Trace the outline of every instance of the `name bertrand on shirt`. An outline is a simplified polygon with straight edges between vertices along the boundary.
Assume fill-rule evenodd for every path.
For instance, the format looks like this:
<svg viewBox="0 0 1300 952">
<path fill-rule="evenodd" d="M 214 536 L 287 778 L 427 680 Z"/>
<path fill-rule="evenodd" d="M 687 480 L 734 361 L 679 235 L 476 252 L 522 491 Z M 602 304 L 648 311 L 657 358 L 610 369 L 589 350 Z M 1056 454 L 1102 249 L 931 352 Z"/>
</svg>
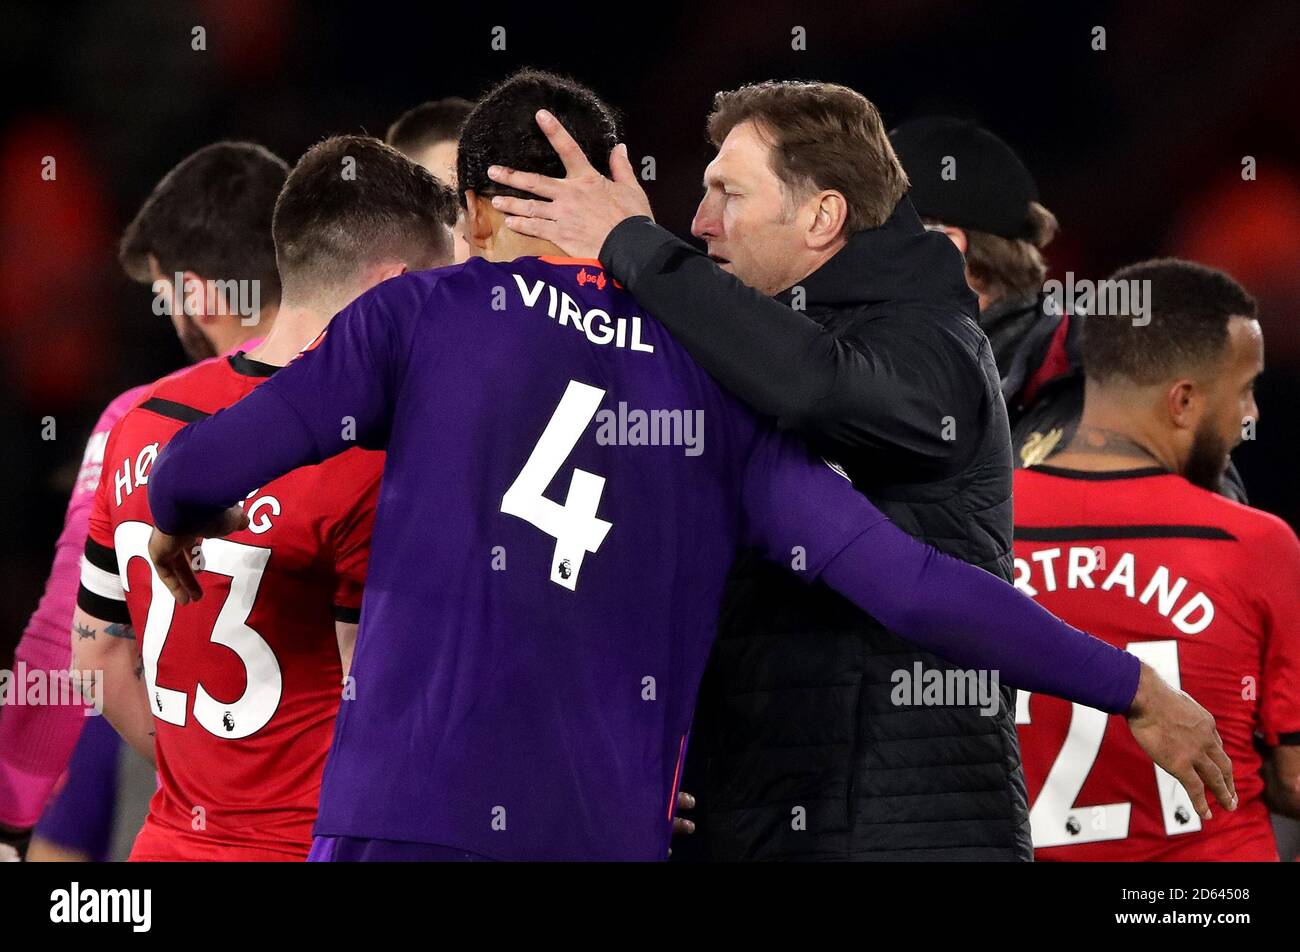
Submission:
<svg viewBox="0 0 1300 952">
<path fill-rule="evenodd" d="M 1142 575 L 1146 582 L 1138 594 L 1138 568 L 1132 552 L 1122 552 L 1111 570 L 1097 583 L 1093 576 L 1105 571 L 1100 558 L 1101 547 L 1070 546 L 1065 554 L 1065 589 L 1081 588 L 1108 591 L 1118 588 L 1128 597 L 1145 605 L 1156 599 L 1156 610 L 1184 634 L 1193 635 L 1204 631 L 1215 618 L 1215 605 L 1203 591 L 1194 591 L 1187 599 L 1183 598 L 1188 586 L 1187 580 L 1180 576 L 1174 579 L 1166 566 L 1158 565 L 1154 571 L 1144 570 Z M 1056 563 L 1064 554 L 1060 546 L 1031 553 L 1029 560 L 1018 557 L 1014 560 L 1014 586 L 1026 595 L 1037 598 L 1039 591 L 1034 582 L 1047 592 L 1057 591 L 1059 582 Z"/>
</svg>

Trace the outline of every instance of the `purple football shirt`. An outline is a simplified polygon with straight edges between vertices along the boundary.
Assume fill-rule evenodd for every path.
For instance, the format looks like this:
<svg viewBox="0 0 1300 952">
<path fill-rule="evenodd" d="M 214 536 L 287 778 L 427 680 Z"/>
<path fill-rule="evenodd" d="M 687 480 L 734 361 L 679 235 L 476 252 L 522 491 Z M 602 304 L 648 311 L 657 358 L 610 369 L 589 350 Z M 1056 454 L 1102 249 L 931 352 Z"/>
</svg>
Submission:
<svg viewBox="0 0 1300 952">
<path fill-rule="evenodd" d="M 388 449 L 354 662 L 323 780 L 317 835 L 427 843 L 499 859 L 664 859 L 676 788 L 697 689 L 712 641 L 725 580 L 737 547 L 751 544 L 812 582 L 839 552 L 854 552 L 850 565 L 837 567 L 837 587 L 905 636 L 930 634 L 964 651 L 960 622 L 982 601 L 986 617 L 972 645 L 1005 644 L 1008 664 L 1030 654 L 1006 630 L 1067 644 L 1075 654 L 1045 652 L 1072 677 L 1106 683 L 1096 703 L 1126 706 L 1136 686 L 1136 661 L 1063 625 L 993 576 L 938 554 L 895 528 L 844 479 L 797 441 L 779 435 L 726 393 L 596 263 L 522 258 L 506 264 L 481 261 L 388 280 L 343 309 L 322 341 L 239 403 L 177 434 L 153 467 L 148 490 L 155 523 L 166 532 L 191 528 L 276 475 L 359 444 Z"/>
</svg>

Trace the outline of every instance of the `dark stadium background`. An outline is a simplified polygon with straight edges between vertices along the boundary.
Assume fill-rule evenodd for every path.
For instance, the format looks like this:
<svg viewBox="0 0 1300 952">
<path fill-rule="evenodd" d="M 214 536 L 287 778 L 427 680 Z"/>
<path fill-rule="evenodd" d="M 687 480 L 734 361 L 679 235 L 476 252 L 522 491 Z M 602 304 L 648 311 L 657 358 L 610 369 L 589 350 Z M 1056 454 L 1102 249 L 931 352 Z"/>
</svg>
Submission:
<svg viewBox="0 0 1300 952">
<path fill-rule="evenodd" d="M 1172 252 L 1228 268 L 1260 298 L 1270 366 L 1258 394 L 1263 413 L 1258 440 L 1236 454 L 1254 502 L 1299 526 L 1300 336 L 1294 317 L 1300 298 L 1300 55 L 1300 3 L 1104 3 L 1075 11 L 1043 3 L 910 2 L 831 6 L 770 2 L 574 6 L 543 4 L 512 14 L 498 4 L 253 2 L 93 0 L 67 3 L 0 3 L 0 56 L 4 93 L 0 135 L 0 485 L 5 510 L 0 548 L 0 667 L 38 598 L 85 437 L 100 410 L 116 393 L 178 367 L 184 358 L 166 319 L 152 316 L 149 289 L 129 283 L 115 263 L 115 239 L 154 182 L 187 152 L 218 138 L 251 138 L 291 161 L 324 134 L 364 131 L 380 135 L 397 113 L 422 100 L 452 94 L 471 96 L 522 64 L 558 69 L 590 84 L 623 112 L 632 156 L 654 155 L 658 179 L 647 186 L 662 223 L 686 233 L 709 152 L 702 125 L 713 91 L 768 77 L 821 79 L 849 84 L 875 101 L 891 125 L 918 114 L 953 113 L 979 119 L 1014 145 L 1037 175 L 1043 202 L 1059 216 L 1064 233 L 1048 251 L 1054 274 L 1098 278 L 1135 259 Z M 1248 154 L 1258 160 L 1258 181 L 1242 182 L 1241 161 Z M 57 182 L 40 180 L 44 155 L 58 157 Z M 207 28 L 207 52 L 190 50 L 193 26 Z M 507 51 L 491 51 L 491 29 L 506 26 Z M 790 49 L 795 25 L 807 28 L 807 52 Z M 1107 50 L 1089 47 L 1094 25 L 1107 28 Z M 40 439 L 45 416 L 56 418 L 57 440 Z"/>
</svg>

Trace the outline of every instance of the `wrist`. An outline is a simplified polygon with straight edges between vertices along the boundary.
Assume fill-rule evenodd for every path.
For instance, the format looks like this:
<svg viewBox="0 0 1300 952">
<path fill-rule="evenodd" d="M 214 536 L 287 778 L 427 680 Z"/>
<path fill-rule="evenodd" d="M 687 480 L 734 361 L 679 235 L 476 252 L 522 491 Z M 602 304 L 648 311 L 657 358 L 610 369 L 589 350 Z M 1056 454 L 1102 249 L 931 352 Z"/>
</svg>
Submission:
<svg viewBox="0 0 1300 952">
<path fill-rule="evenodd" d="M 638 228 L 640 223 L 654 224 L 653 219 L 645 215 L 634 214 L 624 218 L 620 221 L 608 232 L 596 256 L 599 261 L 608 268 L 613 268 L 614 264 L 613 259 L 621 239 L 632 231 Z"/>
<path fill-rule="evenodd" d="M 1125 716 L 1129 718 L 1139 718 L 1149 713 L 1156 697 L 1167 686 L 1151 666 L 1145 662 L 1139 662 L 1140 670 L 1137 689 L 1132 702 Z"/>
</svg>

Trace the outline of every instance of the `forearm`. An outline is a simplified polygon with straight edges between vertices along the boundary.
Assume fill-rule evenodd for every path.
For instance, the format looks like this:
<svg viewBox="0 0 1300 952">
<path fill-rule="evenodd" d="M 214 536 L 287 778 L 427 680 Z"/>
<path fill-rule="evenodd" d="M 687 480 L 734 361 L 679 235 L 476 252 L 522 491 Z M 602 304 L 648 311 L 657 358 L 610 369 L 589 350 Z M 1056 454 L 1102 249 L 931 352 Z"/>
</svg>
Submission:
<svg viewBox="0 0 1300 952">
<path fill-rule="evenodd" d="M 88 699 L 100 705 L 102 714 L 131 746 L 150 762 L 154 762 L 154 725 L 143 678 L 143 667 L 133 628 L 129 625 L 104 622 L 77 608 L 73 621 L 72 669 L 74 682 Z"/>
<path fill-rule="evenodd" d="M 900 636 L 958 666 L 996 671 L 1002 681 L 1023 690 L 1056 696 L 1111 713 L 1127 712 L 1139 687 L 1139 659 L 1067 625 L 996 576 L 925 546 L 890 523 L 881 523 L 859 537 L 828 564 L 820 578 Z"/>
<path fill-rule="evenodd" d="M 429 292 L 424 283 L 411 278 L 394 278 L 358 298 L 336 316 L 318 345 L 302 353 L 267 381 L 233 405 L 183 429 L 163 449 L 150 472 L 148 494 L 155 527 L 171 536 L 198 534 L 207 523 L 255 489 L 300 466 L 315 464 L 352 446 L 379 448 L 385 444 L 400 368 L 408 352 L 408 337 Z"/>
<path fill-rule="evenodd" d="M 85 723 L 85 707 L 75 703 L 57 703 L 58 698 L 51 698 L 52 704 L 9 704 L 0 713 L 0 825 L 22 829 L 32 826 L 39 817 L 72 754 Z M 28 637 L 16 652 L 16 668 L 20 684 L 27 672 L 64 672 L 70 660 L 64 635 L 62 657 Z"/>
<path fill-rule="evenodd" d="M 31 827 L 39 817 L 51 793 L 70 760 L 85 723 L 85 707 L 79 704 L 48 703 L 44 704 L 10 704 L 0 711 L 0 825 L 21 829 Z M 71 500 L 41 601 L 29 620 L 15 651 L 15 665 L 18 672 L 65 672 L 71 659 L 67 628 L 75 607 L 80 555 L 86 538 L 90 492 L 84 492 Z"/>
<path fill-rule="evenodd" d="M 0 713 L 0 826 L 22 829 L 30 828 L 39 817 L 71 757 L 86 720 L 84 706 L 76 703 L 47 703 L 43 704 L 8 704 Z M 21 672 L 65 672 L 70 663 L 65 620 L 63 637 L 59 639 L 61 650 L 50 650 L 53 646 L 42 637 L 25 636 L 15 654 L 17 670 Z"/>
<path fill-rule="evenodd" d="M 163 449 L 151 471 L 148 487 L 150 507 L 156 527 L 171 535 L 194 533 L 227 508 L 242 500 L 249 492 L 302 465 L 318 462 L 323 458 L 312 432 L 297 412 L 267 384 L 262 386 L 229 408 L 180 431 Z"/>
</svg>

